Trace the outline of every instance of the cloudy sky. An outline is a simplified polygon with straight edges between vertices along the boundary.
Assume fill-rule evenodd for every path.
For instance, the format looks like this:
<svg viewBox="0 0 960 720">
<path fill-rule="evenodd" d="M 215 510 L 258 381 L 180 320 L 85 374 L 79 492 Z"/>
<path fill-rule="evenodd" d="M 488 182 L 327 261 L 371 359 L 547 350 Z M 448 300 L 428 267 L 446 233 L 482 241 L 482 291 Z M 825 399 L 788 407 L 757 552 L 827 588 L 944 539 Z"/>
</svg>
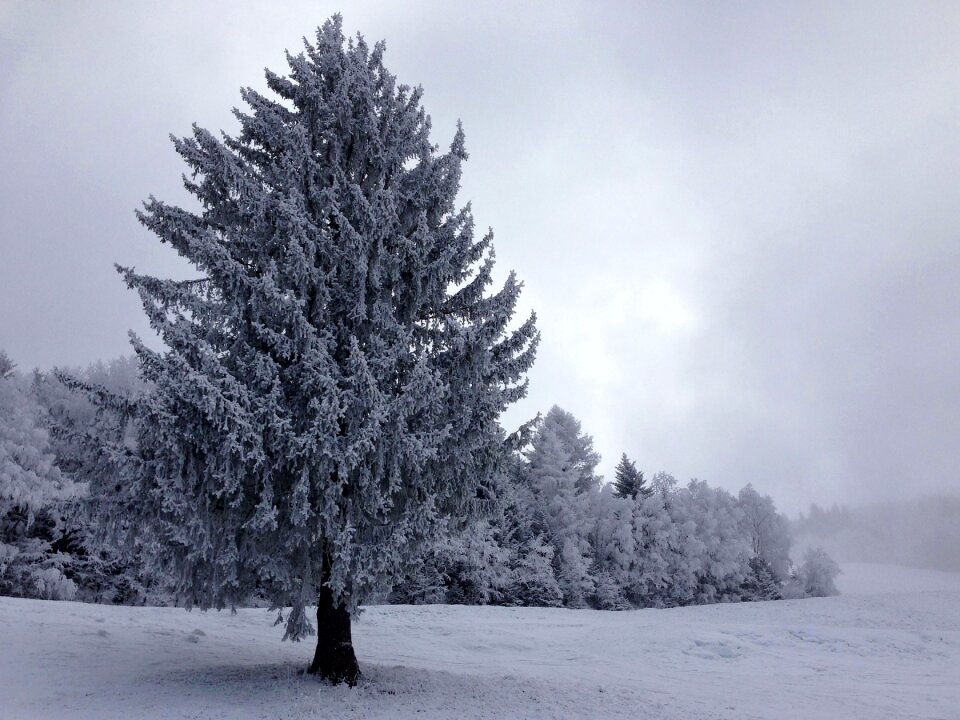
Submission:
<svg viewBox="0 0 960 720">
<path fill-rule="evenodd" d="M 263 88 L 262 68 L 284 69 L 283 51 L 339 10 L 349 31 L 387 41 L 387 64 L 403 83 L 422 84 L 437 143 L 446 145 L 461 117 L 471 151 L 460 199 L 473 201 L 477 225 L 495 228 L 499 265 L 525 280 L 524 307 L 538 310 L 543 339 L 529 398 L 506 419 L 513 423 L 557 403 L 575 414 L 595 439 L 607 477 L 624 450 L 649 472 L 663 469 L 735 489 L 749 481 L 793 512 L 816 502 L 853 502 L 960 489 L 960 48 L 960 3 L 515 3 L 69 3 L 6 1 L 0 10 L 0 344 L 23 367 L 79 364 L 128 353 L 126 330 L 149 333 L 137 301 L 111 269 L 114 261 L 165 275 L 184 272 L 176 258 L 137 225 L 132 211 L 149 194 L 181 201 L 180 164 L 166 136 L 187 133 L 191 123 L 231 130 L 241 85 Z"/>
</svg>

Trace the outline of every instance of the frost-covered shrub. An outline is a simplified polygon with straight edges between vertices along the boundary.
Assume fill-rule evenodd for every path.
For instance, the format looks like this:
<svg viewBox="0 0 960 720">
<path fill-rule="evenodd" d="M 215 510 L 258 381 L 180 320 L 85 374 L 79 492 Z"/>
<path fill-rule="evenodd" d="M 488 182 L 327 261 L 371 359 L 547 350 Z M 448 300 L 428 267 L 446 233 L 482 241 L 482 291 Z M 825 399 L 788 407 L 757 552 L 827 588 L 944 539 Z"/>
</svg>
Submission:
<svg viewBox="0 0 960 720">
<path fill-rule="evenodd" d="M 626 595 L 634 605 L 641 607 L 663 607 L 675 604 L 671 602 L 675 566 L 679 559 L 679 527 L 674 523 L 669 511 L 666 492 L 661 484 L 651 496 L 637 503 L 633 513 L 633 529 L 635 544 L 635 559 L 632 566 Z"/>
<path fill-rule="evenodd" d="M 802 562 L 797 570 L 794 582 L 805 597 L 821 597 L 834 596 L 840 594 L 835 585 L 835 579 L 841 572 L 839 565 L 820 547 L 815 547 L 807 550 L 804 554 Z"/>
<path fill-rule="evenodd" d="M 73 581 L 65 577 L 62 571 L 54 567 L 45 567 L 31 572 L 30 577 L 33 584 L 36 597 L 49 600 L 71 600 L 76 596 L 77 586 Z"/>
<path fill-rule="evenodd" d="M 499 543 L 495 529 L 485 519 L 469 524 L 465 531 L 441 542 L 438 553 L 447 602 L 454 604 L 487 604 L 501 600 L 504 587 L 509 583 L 508 550 Z"/>
<path fill-rule="evenodd" d="M 597 609 L 604 610 L 626 610 L 631 609 L 631 605 L 626 599 L 623 587 L 606 571 L 600 570 L 596 572 L 596 579 L 594 591 L 591 597 L 591 605 Z"/>
<path fill-rule="evenodd" d="M 89 602 L 123 605 L 141 605 L 147 603 L 154 605 L 167 605 L 172 603 L 163 594 L 162 590 L 138 574 L 135 567 L 126 559 L 107 549 L 91 549 L 81 548 L 68 556 L 62 567 L 64 574 L 78 585 L 76 599 Z"/>
<path fill-rule="evenodd" d="M 593 594 L 595 587 L 595 579 L 590 572 L 590 561 L 582 545 L 572 538 L 568 538 L 564 540 L 559 559 L 558 582 L 563 593 L 565 605 L 572 608 L 580 608 L 587 607 L 587 601 Z"/>
<path fill-rule="evenodd" d="M 17 511 L 22 511 L 28 525 L 36 512 L 55 501 L 69 498 L 74 495 L 75 489 L 69 479 L 61 475 L 50 447 L 48 434 L 40 422 L 39 409 L 30 392 L 29 384 L 19 375 L 13 374 L 0 379 L 0 521 Z"/>
<path fill-rule="evenodd" d="M 19 550 L 17 547 L 0 542 L 0 594 L 7 594 L 2 592 L 3 586 L 3 579 L 6 574 L 8 568 L 15 560 L 19 554 Z"/>
<path fill-rule="evenodd" d="M 552 546 L 546 543 L 540 535 L 535 535 L 521 549 L 515 562 L 510 583 L 507 588 L 503 598 L 504 604 L 524 606 L 557 607 L 563 605 L 563 594 L 558 583 L 553 567 L 554 550 Z"/>
<path fill-rule="evenodd" d="M 41 421 L 40 409 L 26 379 L 13 371 L 7 360 L 0 375 L 0 594 L 49 599 L 72 599 L 76 592 L 76 584 L 63 574 L 64 556 L 53 548 L 52 543 L 57 537 L 60 506 L 77 498 L 84 489 L 59 471 L 50 445 L 49 436 Z"/>
<path fill-rule="evenodd" d="M 77 584 L 64 573 L 64 565 L 71 560 L 70 556 L 53 551 L 48 543 L 36 537 L 20 537 L 16 545 L 0 542 L 0 595 L 53 600 L 73 600 L 77 593 Z"/>
<path fill-rule="evenodd" d="M 632 602 L 641 606 L 664 607 L 740 600 L 740 587 L 750 575 L 750 547 L 741 529 L 742 513 L 732 495 L 718 488 L 711 488 L 703 481 L 691 481 L 687 487 L 678 487 L 670 476 L 659 474 L 654 478 L 652 495 L 638 504 L 634 516 L 634 531 L 637 547 L 628 593 Z"/>
<path fill-rule="evenodd" d="M 437 566 L 436 559 L 430 552 L 425 558 L 408 569 L 407 573 L 395 582 L 386 597 L 386 601 L 392 604 L 409 604 L 413 605 L 430 604 L 441 604 L 446 602 L 446 590 L 444 586 L 444 578 Z"/>
<path fill-rule="evenodd" d="M 115 488 L 121 484 L 120 471 L 113 455 L 103 450 L 111 444 L 126 449 L 134 449 L 136 432 L 133 420 L 112 408 L 99 407 L 85 394 L 72 389 L 75 383 L 82 382 L 96 391 L 131 400 L 148 387 L 139 375 L 138 363 L 133 356 L 95 364 L 66 373 L 34 373 L 31 389 L 51 429 L 50 446 L 60 470 L 88 489 L 81 501 L 70 504 L 58 518 L 56 532 L 49 533 L 48 539 L 57 551 L 70 557 L 63 562 L 63 572 L 78 585 L 77 598 L 84 601 L 120 604 L 170 604 L 174 599 L 166 594 L 158 577 L 147 577 L 140 562 L 136 545 L 126 541 L 127 520 L 122 517 L 110 518 Z"/>
<path fill-rule="evenodd" d="M 783 584 L 766 561 L 759 556 L 751 559 L 749 566 L 751 572 L 741 586 L 740 590 L 741 600 L 748 601 L 779 600 L 783 598 Z"/>
</svg>

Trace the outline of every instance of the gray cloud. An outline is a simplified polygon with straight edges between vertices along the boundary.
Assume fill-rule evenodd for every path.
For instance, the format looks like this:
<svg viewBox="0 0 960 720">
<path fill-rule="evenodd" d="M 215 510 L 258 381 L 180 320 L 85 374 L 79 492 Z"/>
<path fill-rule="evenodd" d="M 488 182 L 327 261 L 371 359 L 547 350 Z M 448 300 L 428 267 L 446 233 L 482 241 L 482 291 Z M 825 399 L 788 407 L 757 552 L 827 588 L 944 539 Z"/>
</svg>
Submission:
<svg viewBox="0 0 960 720">
<path fill-rule="evenodd" d="M 404 82 L 424 85 L 438 143 L 445 144 L 462 117 L 471 153 L 461 198 L 473 200 L 478 223 L 495 227 L 501 268 L 515 268 L 526 283 L 525 306 L 538 309 L 544 340 L 529 399 L 508 418 L 515 421 L 557 402 L 576 414 L 596 437 L 607 474 L 624 449 L 649 470 L 668 469 L 735 488 L 749 481 L 793 510 L 812 500 L 829 502 L 960 489 L 960 273 L 958 136 L 960 91 L 959 10 L 950 3 L 569 4 L 357 4 L 344 9 L 346 25 L 388 42 L 388 64 Z M 283 47 L 292 48 L 336 7 L 306 1 L 269 9 L 243 4 L 16 4 L 0 12 L 0 304 L 0 343 L 24 365 L 72 364 L 126 353 L 126 329 L 147 332 L 136 300 L 112 273 L 114 260 L 163 273 L 182 273 L 182 265 L 137 226 L 131 211 L 149 194 L 181 200 L 178 162 L 166 138 L 189 130 L 190 123 L 230 128 L 240 85 L 262 86 L 262 67 L 283 68 Z"/>
</svg>

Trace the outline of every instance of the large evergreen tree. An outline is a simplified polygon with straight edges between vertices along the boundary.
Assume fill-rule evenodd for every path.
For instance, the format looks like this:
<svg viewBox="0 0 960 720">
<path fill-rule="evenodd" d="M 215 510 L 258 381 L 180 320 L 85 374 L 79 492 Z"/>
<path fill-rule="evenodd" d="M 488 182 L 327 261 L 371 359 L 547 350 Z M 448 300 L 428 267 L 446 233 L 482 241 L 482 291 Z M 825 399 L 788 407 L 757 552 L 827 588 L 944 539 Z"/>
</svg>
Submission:
<svg viewBox="0 0 960 720">
<path fill-rule="evenodd" d="M 151 198 L 139 214 L 141 222 L 194 266 L 200 276 L 188 282 L 154 278 L 120 267 L 167 347 L 158 353 L 132 337 L 149 390 L 137 403 L 117 402 L 137 417 L 138 438 L 110 450 L 123 461 L 127 479 L 118 485 L 122 509 L 146 556 L 170 574 L 183 598 L 204 608 L 234 606 L 256 589 L 279 608 L 290 605 L 285 637 L 296 639 L 312 631 L 304 606 L 317 601 L 318 645 L 310 670 L 333 681 L 354 683 L 359 673 L 350 636 L 350 614 L 361 600 L 397 574 L 440 518 L 463 507 L 501 456 L 505 440 L 497 420 L 504 409 L 523 395 L 538 338 L 533 315 L 516 329 L 509 328 L 521 286 L 511 274 L 500 291 L 488 293 L 493 265 L 491 234 L 475 239 L 471 210 L 454 205 L 466 154 L 461 129 L 445 154 L 432 145 L 420 90 L 399 85 L 383 65 L 384 45 L 344 38 L 339 17 L 333 17 L 299 55 L 288 55 L 289 76 L 265 73 L 273 99 L 247 88 L 241 93 L 250 110 L 236 113 L 241 132 L 219 138 L 199 127 L 173 144 L 191 169 L 184 186 L 200 203 L 196 212 Z M 101 391 L 103 405 L 116 401 Z"/>
</svg>

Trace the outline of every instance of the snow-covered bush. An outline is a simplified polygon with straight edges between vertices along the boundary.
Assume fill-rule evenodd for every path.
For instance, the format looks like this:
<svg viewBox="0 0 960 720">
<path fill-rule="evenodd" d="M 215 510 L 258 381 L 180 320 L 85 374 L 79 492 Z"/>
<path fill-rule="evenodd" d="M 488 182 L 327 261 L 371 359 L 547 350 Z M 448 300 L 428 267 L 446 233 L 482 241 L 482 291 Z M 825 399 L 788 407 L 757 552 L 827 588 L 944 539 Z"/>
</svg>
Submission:
<svg viewBox="0 0 960 720">
<path fill-rule="evenodd" d="M 590 561 L 582 545 L 573 538 L 565 538 L 560 553 L 559 570 L 557 574 L 558 582 L 563 593 L 565 605 L 572 608 L 580 608 L 587 607 L 587 601 L 593 595 L 596 581 L 590 571 Z"/>
<path fill-rule="evenodd" d="M 510 581 L 509 560 L 509 550 L 499 542 L 495 528 L 486 519 L 471 523 L 463 532 L 442 540 L 437 551 L 447 602 L 453 604 L 488 604 L 500 601 L 504 590 Z"/>
<path fill-rule="evenodd" d="M 749 565 L 751 572 L 741 586 L 740 590 L 741 600 L 748 601 L 779 600 L 783 598 L 783 583 L 769 565 L 763 558 L 758 556 L 751 558 Z"/>
<path fill-rule="evenodd" d="M 385 601 L 394 604 L 409 604 L 413 605 L 428 604 L 442 604 L 447 602 L 446 591 L 443 575 L 438 566 L 439 562 L 432 548 L 427 548 L 418 562 L 411 562 L 403 576 L 394 581 L 390 590 L 385 595 Z"/>
<path fill-rule="evenodd" d="M 50 446 L 56 457 L 56 464 L 63 472 L 93 491 L 85 493 L 81 501 L 66 506 L 58 516 L 56 532 L 50 534 L 49 541 L 63 555 L 62 570 L 77 586 L 77 598 L 85 601 L 124 604 L 168 604 L 168 599 L 158 579 L 145 576 L 134 547 L 124 542 L 124 519 L 110 517 L 113 490 L 121 481 L 120 472 L 113 457 L 104 451 L 105 445 L 116 442 L 120 447 L 136 436 L 132 421 L 110 408 L 97 406 L 85 394 L 74 391 L 68 384 L 79 382 L 96 391 L 131 400 L 145 389 L 135 358 L 127 357 L 58 373 L 34 373 L 31 389 L 51 429 Z"/>
<path fill-rule="evenodd" d="M 17 547 L 0 542 L 0 577 L 2 577 L 8 567 L 15 559 L 19 553 L 19 551 Z"/>
<path fill-rule="evenodd" d="M 77 498 L 84 490 L 59 471 L 50 444 L 50 438 L 41 421 L 40 410 L 27 379 L 15 372 L 7 357 L 3 355 L 0 370 L 0 594 L 49 599 L 71 599 L 76 594 L 76 585 L 63 574 L 63 562 L 70 559 L 54 549 L 52 543 L 58 535 L 60 506 Z"/>
<path fill-rule="evenodd" d="M 529 539 L 520 550 L 512 568 L 511 580 L 504 594 L 503 603 L 511 605 L 547 607 L 560 607 L 563 603 L 563 594 L 556 577 L 553 566 L 554 550 L 539 534 Z"/>
<path fill-rule="evenodd" d="M 790 595 L 795 596 L 798 590 L 803 597 L 821 597 L 834 596 L 840 594 L 835 585 L 835 579 L 841 572 L 839 565 L 819 546 L 807 549 L 791 583 Z"/>
<path fill-rule="evenodd" d="M 28 525 L 37 511 L 55 501 L 70 497 L 75 491 L 72 483 L 60 473 L 50 448 L 48 432 L 41 426 L 38 406 L 30 394 L 29 385 L 21 375 L 12 374 L 0 379 L 0 519 L 17 510 L 21 510 Z"/>
<path fill-rule="evenodd" d="M 55 600 L 70 600 L 75 597 L 77 589 L 76 584 L 64 576 L 63 572 L 55 567 L 46 567 L 32 572 L 30 576 L 33 583 L 34 596 L 42 599 Z"/>
<path fill-rule="evenodd" d="M 602 610 L 627 610 L 632 607 L 626 598 L 623 586 L 609 573 L 600 569 L 594 572 L 595 580 L 594 589 L 590 600 L 593 607 Z"/>
</svg>

